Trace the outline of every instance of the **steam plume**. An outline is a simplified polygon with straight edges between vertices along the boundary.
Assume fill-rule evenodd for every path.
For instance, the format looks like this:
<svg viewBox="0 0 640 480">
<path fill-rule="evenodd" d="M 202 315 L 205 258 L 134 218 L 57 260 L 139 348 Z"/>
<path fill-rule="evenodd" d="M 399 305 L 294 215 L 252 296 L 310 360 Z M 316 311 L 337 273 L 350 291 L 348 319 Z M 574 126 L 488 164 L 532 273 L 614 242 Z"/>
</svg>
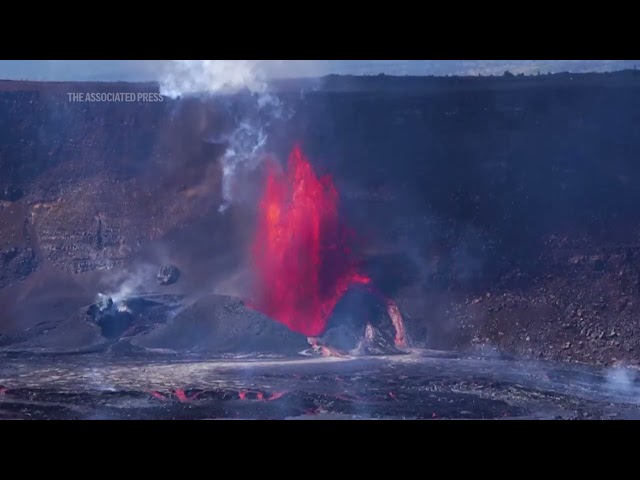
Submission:
<svg viewBox="0 0 640 480">
<path fill-rule="evenodd" d="M 192 95 L 203 96 L 244 93 L 250 95 L 250 101 L 239 119 L 234 130 L 223 138 L 209 140 L 227 143 L 227 149 L 221 160 L 223 174 L 222 183 L 223 203 L 219 210 L 224 211 L 235 199 L 234 190 L 237 177 L 241 173 L 254 170 L 264 159 L 268 136 L 268 129 L 274 120 L 290 117 L 291 112 L 287 112 L 279 98 L 268 92 L 266 78 L 268 61 L 242 60 L 177 60 L 168 62 L 161 85 L 161 94 L 173 98 Z"/>
<path fill-rule="evenodd" d="M 254 92 L 264 91 L 266 84 L 264 80 L 264 72 L 257 61 L 247 60 L 172 60 L 165 65 L 165 72 L 161 84 L 161 93 L 165 96 L 173 98 L 195 94 L 213 94 L 228 91 L 247 89 Z"/>
<path fill-rule="evenodd" d="M 130 270 L 124 271 L 114 272 L 107 276 L 104 281 L 106 285 L 105 294 L 99 293 L 95 301 L 100 301 L 106 298 L 111 298 L 114 304 L 118 305 L 133 295 L 141 293 L 144 286 L 153 281 L 157 268 L 151 265 L 141 264 Z"/>
</svg>

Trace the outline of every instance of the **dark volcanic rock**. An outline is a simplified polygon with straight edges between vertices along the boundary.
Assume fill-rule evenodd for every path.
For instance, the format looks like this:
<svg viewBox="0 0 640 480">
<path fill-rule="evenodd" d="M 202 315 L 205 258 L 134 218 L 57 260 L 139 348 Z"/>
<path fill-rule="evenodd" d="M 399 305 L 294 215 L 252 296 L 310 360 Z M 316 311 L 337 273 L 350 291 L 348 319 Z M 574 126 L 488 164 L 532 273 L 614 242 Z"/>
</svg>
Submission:
<svg viewBox="0 0 640 480">
<path fill-rule="evenodd" d="M 200 215 L 219 197 L 216 191 L 216 155 L 202 147 L 202 131 L 206 124 L 202 102 L 197 102 L 187 109 L 184 101 L 179 106 L 174 101 L 108 103 L 70 102 L 66 92 L 116 92 L 149 93 L 158 91 L 158 84 L 141 84 L 41 83 L 0 81 L 0 213 L 9 207 L 24 214 L 16 220 L 22 222 L 27 216 L 42 259 L 64 271 L 77 273 L 126 264 L 147 240 L 156 238 Z M 0 216 L 0 248 L 19 246 L 19 241 Z"/>
<path fill-rule="evenodd" d="M 4 250 L 0 251 L 0 288 L 1 288 L 13 282 L 23 280 L 38 268 L 39 260 L 37 255 L 33 248 L 29 247 L 11 247 Z"/>
<path fill-rule="evenodd" d="M 83 349 L 103 344 L 105 340 L 97 326 L 91 322 L 86 321 L 86 308 L 78 310 L 76 299 L 59 299 L 54 302 L 45 302 L 39 305 L 35 304 L 25 306 L 18 312 L 11 312 L 14 319 L 13 329 L 9 329 L 7 334 L 0 336 L 0 346 L 13 350 L 45 349 L 52 351 L 63 351 Z"/>
<path fill-rule="evenodd" d="M 326 330 L 319 340 L 321 344 L 346 352 L 356 352 L 360 354 L 374 355 L 400 353 L 395 344 L 396 331 L 388 313 L 386 303 L 382 297 L 365 287 L 356 286 L 347 291 L 338 303 L 329 319 Z"/>
<path fill-rule="evenodd" d="M 611 254 L 606 261 L 592 253 L 597 245 L 589 241 L 569 255 L 560 244 L 549 243 L 548 253 L 555 254 L 545 260 L 546 271 L 532 277 L 532 284 L 525 289 L 518 289 L 505 285 L 469 299 L 466 303 L 458 302 L 449 304 L 449 310 L 459 323 L 456 338 L 458 348 L 479 347 L 488 346 L 515 356 L 605 365 L 626 364 L 640 364 L 640 325 L 637 320 L 640 313 L 636 283 L 638 264 L 632 263 L 621 254 Z"/>
<path fill-rule="evenodd" d="M 132 345 L 130 341 L 126 340 L 121 340 L 111 345 L 107 348 L 107 352 L 112 353 L 124 355 L 131 354 L 140 354 L 146 351 L 144 348 Z"/>
<path fill-rule="evenodd" d="M 110 298 L 97 305 L 93 305 L 88 309 L 87 313 L 99 327 L 103 336 L 108 339 L 112 339 L 120 337 L 124 332 L 132 326 L 134 319 L 133 313 L 128 309 L 119 310 Z"/>
<path fill-rule="evenodd" d="M 179 279 L 180 275 L 180 270 L 176 266 L 172 265 L 161 266 L 157 275 L 157 280 L 160 285 L 165 286 L 171 285 L 176 283 Z"/>
<path fill-rule="evenodd" d="M 0 189 L 0 201 L 4 201 L 13 202 L 19 200 L 24 194 L 21 188 L 17 187 L 13 185 L 5 186 L 4 191 Z"/>
<path fill-rule="evenodd" d="M 172 320 L 148 333 L 138 336 L 132 340 L 132 344 L 150 348 L 160 348 L 189 351 L 217 353 L 297 353 L 308 347 L 305 337 L 291 331 L 284 326 L 247 307 L 239 300 L 231 297 L 210 295 L 202 298 L 176 315 Z"/>
<path fill-rule="evenodd" d="M 115 339 L 124 336 L 134 336 L 153 328 L 164 323 L 175 315 L 176 311 L 180 310 L 182 297 L 178 296 L 158 295 L 149 295 L 128 298 L 116 303 L 110 298 L 103 298 L 88 308 L 87 314 L 100 329 L 103 336 L 108 339 Z"/>
<path fill-rule="evenodd" d="M 239 300 L 230 297 L 208 296 L 185 308 L 182 296 L 157 294 L 134 297 L 116 302 L 106 297 L 101 301 L 89 306 L 80 307 L 83 298 L 57 298 L 39 301 L 23 302 L 6 312 L 11 322 L 1 324 L 5 328 L 0 331 L 0 347 L 16 350 L 76 351 L 108 347 L 108 352 L 125 354 L 141 352 L 146 348 L 159 348 L 179 351 L 221 354 L 226 353 L 245 353 L 294 354 L 308 347 L 306 338 L 290 331 L 282 325 L 244 306 Z"/>
</svg>

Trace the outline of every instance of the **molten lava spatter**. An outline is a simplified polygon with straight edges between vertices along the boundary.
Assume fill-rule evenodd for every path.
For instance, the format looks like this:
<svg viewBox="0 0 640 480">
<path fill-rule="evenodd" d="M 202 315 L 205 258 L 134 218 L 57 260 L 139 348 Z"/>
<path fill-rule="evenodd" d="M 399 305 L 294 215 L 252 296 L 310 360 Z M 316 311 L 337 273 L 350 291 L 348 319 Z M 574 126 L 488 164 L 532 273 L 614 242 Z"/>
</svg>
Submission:
<svg viewBox="0 0 640 480">
<path fill-rule="evenodd" d="M 340 222 L 338 214 L 338 194 L 330 176 L 318 178 L 309 162 L 303 155 L 300 148 L 296 147 L 290 155 L 287 172 L 281 172 L 276 165 L 271 164 L 265 190 L 260 206 L 258 226 L 253 248 L 253 258 L 256 276 L 254 307 L 293 330 L 307 336 L 316 336 L 322 334 L 326 327 L 327 320 L 338 301 L 353 283 L 369 283 L 369 278 L 359 273 L 348 246 L 349 234 Z"/>
</svg>

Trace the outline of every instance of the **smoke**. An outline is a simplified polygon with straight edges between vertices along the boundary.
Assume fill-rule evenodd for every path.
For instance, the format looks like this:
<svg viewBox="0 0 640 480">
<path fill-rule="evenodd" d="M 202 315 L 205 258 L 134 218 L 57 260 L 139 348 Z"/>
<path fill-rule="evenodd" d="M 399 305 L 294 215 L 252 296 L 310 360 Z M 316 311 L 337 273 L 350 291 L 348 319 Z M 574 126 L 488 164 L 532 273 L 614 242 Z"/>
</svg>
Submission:
<svg viewBox="0 0 640 480">
<path fill-rule="evenodd" d="M 637 373 L 636 371 L 626 368 L 618 367 L 607 370 L 606 375 L 606 387 L 613 393 L 628 396 L 638 392 L 638 388 L 635 384 Z"/>
<path fill-rule="evenodd" d="M 246 60 L 175 60 L 167 63 L 164 69 L 164 75 L 160 82 L 161 94 L 171 98 L 175 98 L 192 94 L 208 94 L 233 91 L 245 88 L 255 92 L 264 91 L 266 87 L 264 72 L 258 61 Z"/>
<path fill-rule="evenodd" d="M 253 92 L 263 92 L 268 89 L 268 79 L 283 78 L 318 77 L 336 71 L 332 66 L 332 61 L 322 60 L 171 60 L 162 62 L 156 72 L 160 79 L 161 93 L 166 96 L 175 98 L 187 95 L 221 93 L 226 93 L 246 89 Z"/>
<path fill-rule="evenodd" d="M 222 168 L 222 192 L 223 204 L 219 207 L 222 212 L 237 199 L 238 181 L 243 174 L 252 172 L 259 166 L 267 155 L 266 148 L 269 129 L 274 121 L 290 119 L 294 112 L 286 110 L 282 101 L 268 90 L 267 78 L 273 66 L 269 61 L 241 60 L 175 60 L 167 63 L 160 86 L 161 94 L 171 98 L 178 98 L 186 96 L 196 96 L 204 98 L 219 98 L 223 95 L 248 96 L 248 101 L 243 103 L 243 111 L 237 114 L 235 128 L 230 132 L 220 137 L 205 139 L 212 143 L 225 143 L 227 148 L 220 161 Z M 281 61 L 271 61 L 278 65 L 282 65 Z"/>
<path fill-rule="evenodd" d="M 105 293 L 98 293 L 96 301 L 100 302 L 106 298 L 111 298 L 116 306 L 133 295 L 143 292 L 145 286 L 152 285 L 155 280 L 155 275 L 158 268 L 148 264 L 141 264 L 130 270 L 113 272 L 103 280 L 106 285 L 104 288 Z"/>
</svg>

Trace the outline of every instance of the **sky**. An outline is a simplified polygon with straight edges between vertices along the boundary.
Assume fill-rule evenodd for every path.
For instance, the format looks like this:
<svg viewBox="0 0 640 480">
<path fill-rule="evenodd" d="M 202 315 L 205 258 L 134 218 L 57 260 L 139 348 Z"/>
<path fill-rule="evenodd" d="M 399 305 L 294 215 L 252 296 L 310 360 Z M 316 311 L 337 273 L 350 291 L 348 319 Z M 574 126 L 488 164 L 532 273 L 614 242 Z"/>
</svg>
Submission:
<svg viewBox="0 0 640 480">
<path fill-rule="evenodd" d="M 604 71 L 612 71 L 633 68 L 640 64 L 639 60 L 258 60 L 250 61 L 266 78 L 320 76 L 330 74 L 376 75 L 382 73 L 390 75 L 499 75 L 508 70 L 514 73 L 534 74 L 538 72 L 542 73 Z M 160 81 L 164 73 L 173 61 L 169 60 L 0 60 L 0 79 L 59 81 Z M 227 64 L 235 61 L 221 60 Z"/>
</svg>

